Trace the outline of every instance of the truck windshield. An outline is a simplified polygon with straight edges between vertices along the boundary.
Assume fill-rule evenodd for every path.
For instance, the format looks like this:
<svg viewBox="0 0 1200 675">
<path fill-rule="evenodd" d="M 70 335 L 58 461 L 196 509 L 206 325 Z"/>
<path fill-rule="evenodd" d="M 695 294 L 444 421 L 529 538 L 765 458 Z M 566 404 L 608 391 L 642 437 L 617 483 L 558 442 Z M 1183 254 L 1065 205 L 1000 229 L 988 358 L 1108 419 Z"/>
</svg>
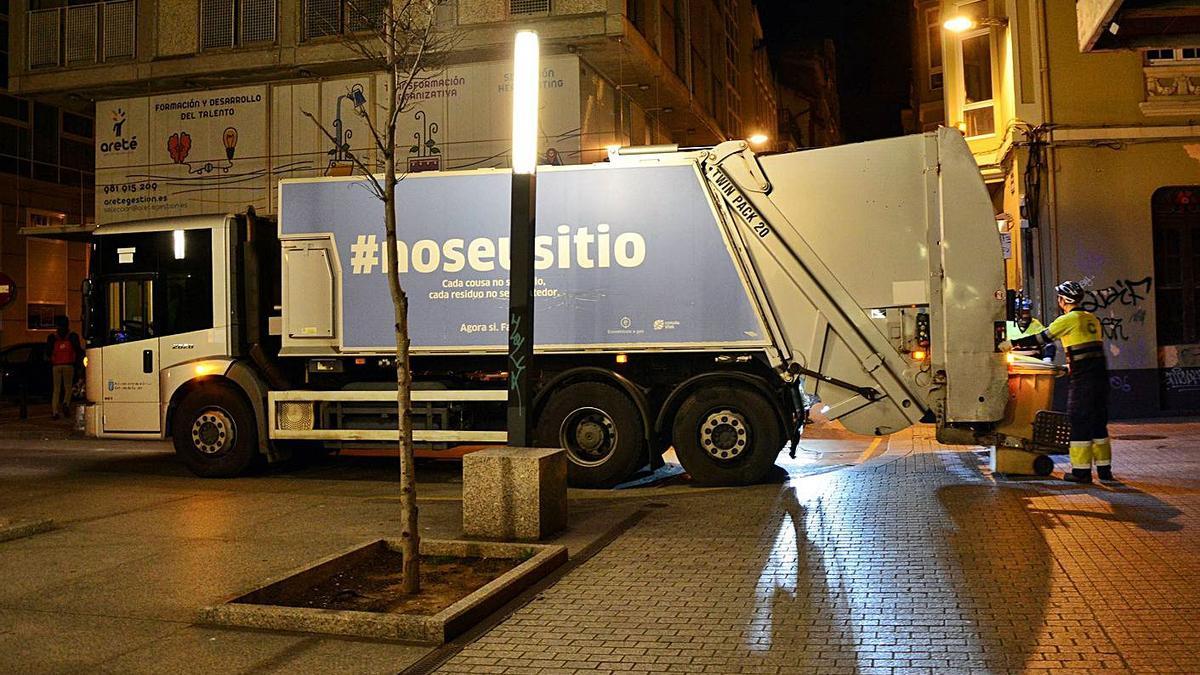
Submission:
<svg viewBox="0 0 1200 675">
<path fill-rule="evenodd" d="M 108 235 L 98 237 L 94 289 L 90 295 L 96 306 L 97 326 L 92 340 L 94 344 L 115 344 L 207 329 L 213 327 L 212 284 L 212 229 L 196 229 Z"/>
</svg>

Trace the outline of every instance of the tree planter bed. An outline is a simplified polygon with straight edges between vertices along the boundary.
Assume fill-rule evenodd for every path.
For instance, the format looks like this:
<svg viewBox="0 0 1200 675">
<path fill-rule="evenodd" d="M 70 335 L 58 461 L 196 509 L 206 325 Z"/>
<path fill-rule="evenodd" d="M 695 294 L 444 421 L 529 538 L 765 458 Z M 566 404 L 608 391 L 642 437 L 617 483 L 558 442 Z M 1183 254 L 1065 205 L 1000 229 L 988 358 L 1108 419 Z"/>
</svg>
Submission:
<svg viewBox="0 0 1200 675">
<path fill-rule="evenodd" d="M 202 608 L 199 619 L 204 624 L 332 634 L 433 644 L 441 644 L 467 630 L 568 560 L 564 546 L 441 540 L 421 540 L 422 593 L 409 597 L 399 591 L 399 541 L 380 540 L 329 557 L 313 565 L 267 582 L 260 587 L 217 606 Z"/>
</svg>

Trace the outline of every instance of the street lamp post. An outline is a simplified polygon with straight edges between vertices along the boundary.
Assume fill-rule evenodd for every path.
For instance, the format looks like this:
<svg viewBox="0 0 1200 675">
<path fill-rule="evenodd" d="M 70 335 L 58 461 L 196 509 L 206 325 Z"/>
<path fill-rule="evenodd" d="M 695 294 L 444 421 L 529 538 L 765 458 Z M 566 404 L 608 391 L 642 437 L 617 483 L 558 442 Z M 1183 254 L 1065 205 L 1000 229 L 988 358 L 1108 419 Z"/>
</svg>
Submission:
<svg viewBox="0 0 1200 675">
<path fill-rule="evenodd" d="M 538 105 L 540 74 L 538 37 L 534 31 L 521 31 L 516 34 L 513 82 L 512 195 L 510 228 L 510 273 L 508 339 L 508 359 L 509 383 L 507 417 L 508 445 L 512 447 L 528 447 L 532 445 L 532 380 L 534 341 L 534 248 L 536 213 L 536 184 Z"/>
</svg>

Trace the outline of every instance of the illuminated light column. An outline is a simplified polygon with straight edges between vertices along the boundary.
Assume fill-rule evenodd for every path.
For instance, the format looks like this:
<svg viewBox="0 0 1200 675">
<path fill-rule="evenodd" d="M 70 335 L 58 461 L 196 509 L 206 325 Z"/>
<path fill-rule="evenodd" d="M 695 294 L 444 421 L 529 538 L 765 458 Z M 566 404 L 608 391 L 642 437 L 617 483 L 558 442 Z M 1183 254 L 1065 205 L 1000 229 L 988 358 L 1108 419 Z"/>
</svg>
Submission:
<svg viewBox="0 0 1200 675">
<path fill-rule="evenodd" d="M 532 422 L 534 338 L 534 246 L 536 215 L 536 185 L 538 106 L 540 83 L 539 45 L 537 33 L 530 31 L 521 31 L 516 34 L 513 77 L 512 195 L 510 229 L 510 273 L 508 339 L 508 360 L 509 384 L 507 417 L 508 445 L 514 447 L 532 447 Z"/>
</svg>

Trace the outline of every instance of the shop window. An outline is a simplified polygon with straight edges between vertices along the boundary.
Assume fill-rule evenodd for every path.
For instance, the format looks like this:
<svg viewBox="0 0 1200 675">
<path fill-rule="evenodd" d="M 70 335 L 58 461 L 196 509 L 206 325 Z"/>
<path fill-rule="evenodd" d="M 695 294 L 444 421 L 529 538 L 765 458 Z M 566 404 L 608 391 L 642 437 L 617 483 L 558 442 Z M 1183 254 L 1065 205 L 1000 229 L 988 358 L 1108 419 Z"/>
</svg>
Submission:
<svg viewBox="0 0 1200 675">
<path fill-rule="evenodd" d="M 27 327 L 31 330 L 53 330 L 55 316 L 67 314 L 67 244 L 63 241 L 34 237 L 26 237 L 26 283 Z M 28 222 L 33 225 L 49 218 L 50 214 L 30 212 Z"/>
</svg>

